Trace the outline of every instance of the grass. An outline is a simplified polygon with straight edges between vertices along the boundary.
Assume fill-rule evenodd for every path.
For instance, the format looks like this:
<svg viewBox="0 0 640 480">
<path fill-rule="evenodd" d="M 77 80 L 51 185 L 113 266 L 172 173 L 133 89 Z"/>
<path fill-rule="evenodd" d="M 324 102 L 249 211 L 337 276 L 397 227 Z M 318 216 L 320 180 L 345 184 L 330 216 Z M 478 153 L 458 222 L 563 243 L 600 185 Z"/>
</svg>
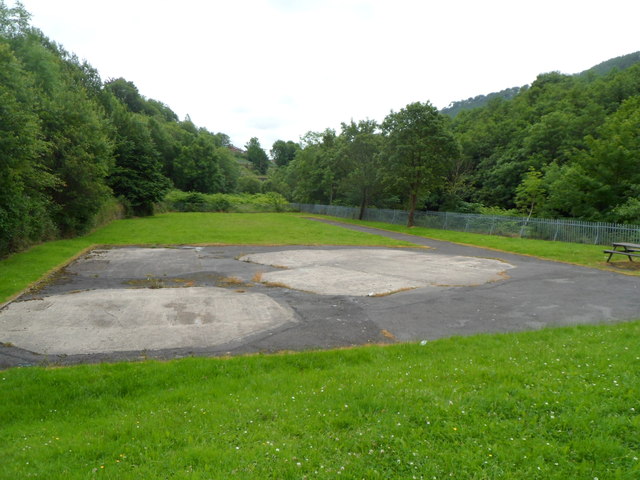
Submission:
<svg viewBox="0 0 640 480">
<path fill-rule="evenodd" d="M 549 241 L 532 239 L 507 237 L 415 227 L 409 228 L 405 226 L 369 221 L 362 221 L 329 217 L 323 217 L 342 222 L 373 227 L 385 230 L 419 236 L 432 239 L 489 248 L 506 252 L 534 256 L 539 258 L 610 270 L 612 269 L 626 273 L 640 275 L 640 262 L 634 263 L 627 261 L 626 257 L 621 261 L 606 262 L 606 256 L 603 252 L 604 246 Z"/>
<path fill-rule="evenodd" d="M 0 478 L 92 479 L 228 479 L 378 478 L 543 479 L 640 479 L 640 353 L 638 349 L 640 322 L 609 326 L 575 327 L 516 334 L 461 337 L 425 343 L 282 355 L 80 366 L 60 369 L 30 368 L 0 371 L 0 463 Z"/>
<path fill-rule="evenodd" d="M 192 358 L 173 361 L 91 365 L 63 368 L 17 368 L 0 372 L 0 479 L 32 478 L 61 479 L 269 479 L 357 478 L 492 479 L 640 479 L 640 321 L 613 325 L 572 327 L 514 334 L 484 335 L 384 347 L 372 346 L 344 350 L 230 358 Z M 85 237 L 44 244 L 0 262 L 0 295 L 9 296 L 92 244 L 141 244 L 154 245 L 192 243 L 399 245 L 389 240 L 301 219 L 294 215 L 245 215 L 192 213 L 118 221 Z M 410 233 L 578 263 L 586 261 L 585 252 L 569 255 L 572 246 L 556 245 L 548 251 L 540 242 L 411 229 Z"/>
<path fill-rule="evenodd" d="M 350 231 L 302 218 L 298 215 L 286 214 L 178 213 L 168 213 L 150 217 L 118 220 L 88 235 L 78 238 L 44 243 L 0 261 L 0 304 L 35 282 L 49 271 L 59 266 L 92 245 L 156 245 L 195 244 L 246 244 L 267 245 L 290 244 L 313 245 L 331 244 L 338 245 L 409 246 L 413 244 L 393 240 L 374 235 Z"/>
</svg>

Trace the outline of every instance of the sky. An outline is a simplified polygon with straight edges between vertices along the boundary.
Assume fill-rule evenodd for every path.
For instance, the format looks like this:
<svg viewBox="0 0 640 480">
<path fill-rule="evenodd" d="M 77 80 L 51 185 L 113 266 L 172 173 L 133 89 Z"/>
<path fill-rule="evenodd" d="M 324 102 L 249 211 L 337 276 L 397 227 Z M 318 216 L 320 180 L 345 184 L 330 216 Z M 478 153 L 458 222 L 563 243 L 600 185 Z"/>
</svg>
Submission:
<svg viewBox="0 0 640 480">
<path fill-rule="evenodd" d="M 254 136 L 268 153 L 276 139 L 298 141 L 307 131 L 340 130 L 341 123 L 369 119 L 380 121 L 392 111 L 398 111 L 411 102 L 429 102 L 442 109 L 451 102 L 533 82 L 538 74 L 553 71 L 577 73 L 606 60 L 640 50 L 638 27 L 640 1 L 632 0 L 312 0 L 25 0 L 21 2 L 32 15 L 31 25 L 98 70 L 103 80 L 122 77 L 136 85 L 143 96 L 162 101 L 183 120 L 187 114 L 197 126 L 229 135 L 233 144 L 241 148 Z M 9 7 L 16 2 L 4 0 Z"/>
</svg>

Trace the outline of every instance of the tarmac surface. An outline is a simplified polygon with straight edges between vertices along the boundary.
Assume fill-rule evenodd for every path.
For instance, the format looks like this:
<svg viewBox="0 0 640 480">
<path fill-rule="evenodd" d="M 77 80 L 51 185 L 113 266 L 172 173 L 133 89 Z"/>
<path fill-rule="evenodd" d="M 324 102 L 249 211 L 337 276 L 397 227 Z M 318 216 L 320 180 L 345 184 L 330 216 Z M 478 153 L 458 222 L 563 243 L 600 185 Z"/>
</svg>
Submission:
<svg viewBox="0 0 640 480">
<path fill-rule="evenodd" d="M 24 294 L 0 310 L 0 368 L 34 365 L 61 365 L 154 358 L 167 359 L 198 355 L 209 356 L 343 347 L 373 343 L 426 340 L 457 335 L 531 330 L 554 326 L 616 322 L 640 318 L 640 278 L 603 271 L 358 226 L 329 222 L 340 226 L 413 242 L 417 248 L 266 246 L 232 246 L 149 248 L 128 247 L 96 249 L 67 266 L 35 290 Z"/>
</svg>

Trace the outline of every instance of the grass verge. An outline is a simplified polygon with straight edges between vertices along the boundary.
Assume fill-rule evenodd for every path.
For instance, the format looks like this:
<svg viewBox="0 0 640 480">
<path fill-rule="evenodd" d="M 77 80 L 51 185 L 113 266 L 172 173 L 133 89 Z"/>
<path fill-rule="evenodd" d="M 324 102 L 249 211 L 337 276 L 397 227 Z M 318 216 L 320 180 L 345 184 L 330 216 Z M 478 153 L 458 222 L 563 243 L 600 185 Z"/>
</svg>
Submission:
<svg viewBox="0 0 640 480">
<path fill-rule="evenodd" d="M 482 247 L 508 252 L 533 256 L 545 259 L 610 270 L 628 274 L 640 275 L 640 262 L 630 262 L 626 259 L 618 261 L 606 262 L 607 255 L 603 253 L 604 246 L 549 241 L 533 239 L 507 237 L 416 227 L 410 227 L 371 221 L 362 221 L 333 217 L 312 215 L 319 218 L 325 218 L 345 223 L 367 226 L 384 230 L 419 236 L 432 239 Z"/>
<path fill-rule="evenodd" d="M 28 368 L 0 372 L 0 442 L 1 478 L 208 479 L 212 478 L 273 479 L 352 478 L 499 479 L 640 479 L 640 359 L 638 348 L 640 322 L 607 326 L 575 327 L 524 333 L 454 338 L 425 343 L 284 355 L 82 366 L 60 369 Z"/>
<path fill-rule="evenodd" d="M 0 261 L 0 304 L 35 282 L 48 272 L 66 262 L 84 249 L 94 245 L 164 245 L 187 244 L 235 244 L 276 245 L 280 244 L 323 245 L 412 246 L 407 242 L 401 242 L 375 235 L 355 232 L 305 219 L 295 214 L 270 213 L 250 214 L 216 213 L 169 213 L 143 218 L 117 220 L 88 235 L 72 239 L 44 243 Z"/>
</svg>

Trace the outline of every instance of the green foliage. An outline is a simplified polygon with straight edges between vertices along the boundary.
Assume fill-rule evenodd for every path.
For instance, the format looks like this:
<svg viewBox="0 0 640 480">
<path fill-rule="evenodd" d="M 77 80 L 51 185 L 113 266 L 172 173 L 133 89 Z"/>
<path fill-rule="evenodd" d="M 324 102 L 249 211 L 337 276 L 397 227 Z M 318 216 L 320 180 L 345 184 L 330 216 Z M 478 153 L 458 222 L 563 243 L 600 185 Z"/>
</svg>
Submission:
<svg viewBox="0 0 640 480">
<path fill-rule="evenodd" d="M 359 219 L 363 219 L 365 210 L 370 202 L 379 192 L 382 186 L 382 167 L 380 151 L 382 147 L 383 139 L 378 131 L 379 127 L 375 121 L 367 120 L 356 123 L 352 120 L 349 124 L 343 123 L 338 145 L 339 153 L 347 166 L 347 173 L 345 177 L 343 190 L 346 198 L 353 197 L 360 205 Z"/>
<path fill-rule="evenodd" d="M 296 154 L 300 149 L 300 145 L 294 142 L 290 141 L 277 140 L 273 145 L 270 153 L 273 160 L 276 165 L 280 167 L 283 167 L 287 165 L 294 159 Z"/>
<path fill-rule="evenodd" d="M 197 128 L 188 118 L 180 123 L 176 114 L 162 102 L 145 98 L 133 83 L 122 78 L 110 80 L 103 84 L 97 71 L 29 25 L 29 14 L 20 3 L 9 8 L 0 0 L 0 257 L 46 239 L 80 234 L 100 223 L 106 212 L 114 211 L 114 193 L 127 206 L 130 214 L 145 215 L 152 213 L 154 203 L 162 199 L 172 181 L 182 188 L 210 193 L 235 191 L 238 174 L 237 162 L 229 150 L 229 137 L 221 133 L 215 134 Z"/>
<path fill-rule="evenodd" d="M 289 204 L 283 196 L 275 192 L 251 194 L 246 193 L 242 194 L 203 194 L 196 192 L 184 192 L 177 190 L 173 190 L 165 196 L 163 204 L 167 210 L 181 212 L 237 212 L 241 213 L 252 212 L 283 212 L 289 210 Z"/>
<path fill-rule="evenodd" d="M 470 188 L 458 199 L 462 202 L 475 203 L 509 209 L 517 206 L 523 210 L 528 201 L 528 212 L 546 216 L 576 216 L 584 219 L 613 221 L 634 216 L 623 205 L 633 206 L 632 198 L 638 181 L 632 159 L 637 148 L 628 133 L 623 139 L 616 130 L 631 131 L 635 128 L 634 114 L 639 108 L 633 99 L 640 94 L 640 63 L 621 70 L 612 70 L 604 76 L 591 75 L 569 76 L 554 72 L 540 75 L 530 87 L 522 89 L 512 100 L 492 100 L 485 107 L 459 113 L 454 122 L 454 130 L 462 146 L 465 165 L 464 177 Z M 537 178 L 539 195 L 531 212 L 532 203 L 524 198 L 531 186 L 530 169 L 542 173 Z"/>
<path fill-rule="evenodd" d="M 604 75 L 608 74 L 613 70 L 623 70 L 636 64 L 640 63 L 640 51 L 613 58 L 603 62 L 579 74 L 579 75 L 587 77 L 598 75 Z"/>
<path fill-rule="evenodd" d="M 153 214 L 153 205 L 164 197 L 170 186 L 170 182 L 162 173 L 158 154 L 154 147 L 151 137 L 144 118 L 117 107 L 112 115 L 112 121 L 115 128 L 115 166 L 108 179 L 109 184 L 116 195 L 124 199 L 131 210 L 130 214 L 142 216 Z"/>
<path fill-rule="evenodd" d="M 59 184 L 57 178 L 50 174 L 42 163 L 41 157 L 47 145 L 41 141 L 41 132 L 38 118 L 33 112 L 36 107 L 36 101 L 30 76 L 23 69 L 13 54 L 9 45 L 0 41 L 0 257 L 29 243 L 50 235 L 54 228 L 48 212 L 50 200 L 40 192 L 43 188 L 53 187 Z"/>
<path fill-rule="evenodd" d="M 516 96 L 522 87 L 514 87 L 484 95 L 480 95 L 463 100 L 451 102 L 448 106 L 442 109 L 440 112 L 454 119 L 460 112 L 486 106 L 491 101 L 498 98 L 507 100 Z"/>
<path fill-rule="evenodd" d="M 245 147 L 247 151 L 246 154 L 247 159 L 253 166 L 256 173 L 262 175 L 266 174 L 269 166 L 269 160 L 267 155 L 260 145 L 259 141 L 256 137 L 252 137 Z"/>
<path fill-rule="evenodd" d="M 516 204 L 521 211 L 527 212 L 529 217 L 531 217 L 537 207 L 539 208 L 539 204 L 544 201 L 545 195 L 545 187 L 542 176 L 542 173 L 536 170 L 532 167 L 526 175 L 521 184 L 517 187 L 515 200 Z"/>
<path fill-rule="evenodd" d="M 555 210 L 591 220 L 601 220 L 623 218 L 634 218 L 633 209 L 640 187 L 640 140 L 638 136 L 640 129 L 640 94 L 623 102 L 618 110 L 610 116 L 594 135 L 586 138 L 586 148 L 576 152 L 574 160 L 571 164 L 565 166 L 553 177 L 554 181 L 550 186 L 550 203 Z"/>
<path fill-rule="evenodd" d="M 225 212 L 230 210 L 231 203 L 227 195 L 221 194 L 214 194 L 208 195 L 197 192 L 184 192 L 177 190 L 173 190 L 168 193 L 164 199 L 165 207 L 170 210 L 186 212 L 202 212 L 206 211 L 215 212 Z"/>
<path fill-rule="evenodd" d="M 137 88 L 134 83 L 121 78 L 120 78 L 107 81 L 104 86 L 105 91 L 112 93 L 116 98 L 126 106 L 128 110 L 134 113 L 143 113 L 145 103 Z"/>
<path fill-rule="evenodd" d="M 40 114 L 43 130 L 43 135 L 49 146 L 45 159 L 48 169 L 56 173 L 61 182 L 61 186 L 52 190 L 50 194 L 56 206 L 54 219 L 64 235 L 73 235 L 85 232 L 92 224 L 94 216 L 111 195 L 111 190 L 107 187 L 105 179 L 113 167 L 113 147 L 108 126 L 105 120 L 101 115 L 96 104 L 85 95 L 83 90 L 76 90 L 67 86 L 56 92 L 47 100 Z"/>
<path fill-rule="evenodd" d="M 176 187 L 183 190 L 194 191 L 205 193 L 212 193 L 221 191 L 224 181 L 220 166 L 220 160 L 218 154 L 218 148 L 215 144 L 213 136 L 204 133 L 199 133 L 190 144 L 183 146 L 173 165 L 173 180 Z"/>
<path fill-rule="evenodd" d="M 21 3 L 17 2 L 13 7 L 7 7 L 4 1 L 0 1 L 0 36 L 8 39 L 12 39 L 20 36 L 29 33 L 30 26 L 29 25 L 30 15 Z"/>
<path fill-rule="evenodd" d="M 382 125 L 382 129 L 385 136 L 385 168 L 388 172 L 388 177 L 402 194 L 407 195 L 409 202 L 408 226 L 413 226 L 413 215 L 416 209 L 418 196 L 431 192 L 443 183 L 448 165 L 459 156 L 459 148 L 444 117 L 429 103 L 413 103 L 396 113 L 392 112 L 385 119 Z"/>
<path fill-rule="evenodd" d="M 239 193 L 243 193 L 252 194 L 260 193 L 261 189 L 261 182 L 259 178 L 254 175 L 244 175 L 238 178 L 237 189 Z"/>
<path fill-rule="evenodd" d="M 504 216 L 511 217 L 519 217 L 521 212 L 515 209 L 505 209 L 496 206 L 490 207 L 480 205 L 476 207 L 475 211 L 470 213 L 478 213 L 484 215 Z"/>
</svg>

